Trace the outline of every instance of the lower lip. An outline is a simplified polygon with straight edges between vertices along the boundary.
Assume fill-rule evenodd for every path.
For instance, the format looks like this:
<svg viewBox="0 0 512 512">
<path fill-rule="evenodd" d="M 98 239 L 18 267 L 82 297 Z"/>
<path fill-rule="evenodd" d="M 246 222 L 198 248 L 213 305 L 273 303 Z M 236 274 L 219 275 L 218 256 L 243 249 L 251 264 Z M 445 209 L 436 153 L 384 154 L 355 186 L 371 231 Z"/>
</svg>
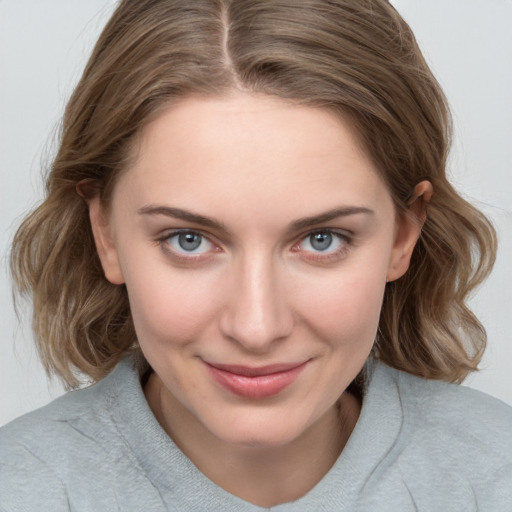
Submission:
<svg viewBox="0 0 512 512">
<path fill-rule="evenodd" d="M 247 376 L 229 372 L 207 364 L 206 365 L 210 373 L 218 384 L 230 392 L 241 397 L 253 399 L 258 399 L 271 397 L 277 395 L 289 386 L 295 381 L 306 366 L 307 362 L 286 371 L 257 376 Z"/>
</svg>

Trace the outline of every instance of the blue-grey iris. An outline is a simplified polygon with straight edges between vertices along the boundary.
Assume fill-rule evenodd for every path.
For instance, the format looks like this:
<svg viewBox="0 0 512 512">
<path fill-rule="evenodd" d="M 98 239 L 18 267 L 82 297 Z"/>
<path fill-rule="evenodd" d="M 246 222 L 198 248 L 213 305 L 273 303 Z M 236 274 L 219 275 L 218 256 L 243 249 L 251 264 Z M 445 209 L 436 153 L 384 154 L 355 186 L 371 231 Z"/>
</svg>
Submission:
<svg viewBox="0 0 512 512">
<path fill-rule="evenodd" d="M 192 251 L 198 248 L 201 244 L 202 240 L 202 236 L 191 232 L 186 233 L 180 233 L 178 236 L 178 241 L 179 245 L 183 250 L 188 251 Z"/>
<path fill-rule="evenodd" d="M 333 234 L 326 232 L 321 232 L 310 235 L 310 243 L 312 248 L 318 251 L 324 251 L 330 247 L 332 243 L 333 239 Z"/>
</svg>

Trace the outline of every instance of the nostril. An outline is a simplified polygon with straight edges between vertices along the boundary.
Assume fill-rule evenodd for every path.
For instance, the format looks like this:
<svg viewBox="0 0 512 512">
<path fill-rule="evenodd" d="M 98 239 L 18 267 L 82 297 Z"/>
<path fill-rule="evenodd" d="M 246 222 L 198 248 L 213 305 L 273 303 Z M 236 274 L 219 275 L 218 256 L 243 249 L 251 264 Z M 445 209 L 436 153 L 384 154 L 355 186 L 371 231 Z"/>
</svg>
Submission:
<svg viewBox="0 0 512 512">
<path fill-rule="evenodd" d="M 278 306 L 274 303 L 260 304 L 244 304 L 238 300 L 237 303 L 223 312 L 220 321 L 220 328 L 223 335 L 238 343 L 248 349 L 254 351 L 265 351 L 276 342 L 288 337 L 293 329 L 293 320 L 292 316 L 283 305 Z"/>
</svg>

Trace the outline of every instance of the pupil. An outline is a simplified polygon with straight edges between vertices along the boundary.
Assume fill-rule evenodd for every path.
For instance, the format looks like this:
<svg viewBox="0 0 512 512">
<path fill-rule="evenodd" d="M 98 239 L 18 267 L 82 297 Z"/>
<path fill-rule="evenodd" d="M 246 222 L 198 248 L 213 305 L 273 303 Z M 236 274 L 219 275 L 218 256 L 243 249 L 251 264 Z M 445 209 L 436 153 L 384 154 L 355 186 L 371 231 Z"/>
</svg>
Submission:
<svg viewBox="0 0 512 512">
<path fill-rule="evenodd" d="M 321 251 L 325 250 L 329 248 L 332 242 L 332 235 L 329 233 L 317 233 L 310 236 L 310 242 L 312 247 L 316 250 Z"/>
<path fill-rule="evenodd" d="M 201 236 L 194 233 L 181 233 L 179 236 L 178 241 L 181 248 L 188 251 L 191 251 L 198 248 L 201 243 Z"/>
</svg>

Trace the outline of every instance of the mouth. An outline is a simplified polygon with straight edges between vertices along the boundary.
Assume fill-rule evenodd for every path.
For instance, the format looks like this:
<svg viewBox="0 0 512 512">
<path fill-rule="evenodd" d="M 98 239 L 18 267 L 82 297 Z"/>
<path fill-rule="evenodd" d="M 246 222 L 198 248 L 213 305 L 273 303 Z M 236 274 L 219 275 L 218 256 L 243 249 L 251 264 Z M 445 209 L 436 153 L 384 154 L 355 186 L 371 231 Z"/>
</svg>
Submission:
<svg viewBox="0 0 512 512">
<path fill-rule="evenodd" d="M 278 394 L 291 385 L 299 376 L 310 361 L 310 360 L 302 362 L 277 364 L 260 367 L 251 367 L 235 365 L 228 365 L 205 362 L 207 369 L 216 382 L 229 392 L 244 398 L 255 399 L 267 398 Z"/>
</svg>

